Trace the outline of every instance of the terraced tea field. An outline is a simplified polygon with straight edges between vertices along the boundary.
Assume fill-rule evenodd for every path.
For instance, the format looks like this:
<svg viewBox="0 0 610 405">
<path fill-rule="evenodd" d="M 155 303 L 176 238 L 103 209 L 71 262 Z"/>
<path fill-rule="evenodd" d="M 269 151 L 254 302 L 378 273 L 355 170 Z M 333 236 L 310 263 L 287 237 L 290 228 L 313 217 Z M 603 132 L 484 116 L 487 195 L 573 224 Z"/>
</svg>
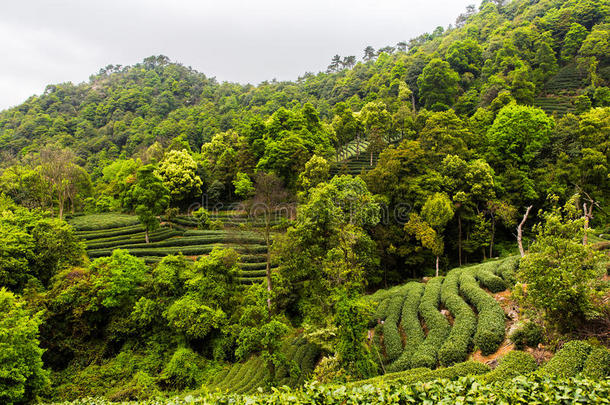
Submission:
<svg viewBox="0 0 610 405">
<path fill-rule="evenodd" d="M 182 254 L 194 260 L 200 256 L 209 254 L 215 247 L 234 248 L 240 255 L 239 265 L 241 269 L 240 280 L 242 284 L 250 284 L 264 281 L 266 272 L 266 258 L 267 250 L 263 236 L 257 230 L 262 224 L 261 220 L 249 217 L 245 212 L 228 211 L 211 214 L 211 221 L 222 221 L 223 230 L 198 230 L 196 218 L 184 216 L 164 220 L 160 228 L 149 235 L 150 244 L 145 243 L 144 229 L 135 216 L 120 214 L 98 214 L 75 217 L 70 221 L 79 236 L 85 241 L 88 255 L 91 259 L 110 255 L 114 249 L 124 249 L 134 256 L 140 257 L 148 263 L 156 263 L 169 254 Z M 271 222 L 276 226 L 284 219 L 277 219 Z"/>
<path fill-rule="evenodd" d="M 309 343 L 302 337 L 296 337 L 285 340 L 280 350 L 285 356 L 289 367 L 279 367 L 276 371 L 275 378 L 279 386 L 286 386 L 293 387 L 300 386 L 312 373 L 320 355 L 320 350 L 315 344 Z M 260 356 L 255 356 L 242 363 L 236 363 L 226 367 L 217 374 L 214 380 L 207 384 L 207 389 L 214 390 L 227 391 L 232 393 L 245 394 L 255 392 L 257 388 L 263 387 L 270 373 L 269 369 L 264 366 L 264 362 Z"/>
<path fill-rule="evenodd" d="M 483 355 L 494 354 L 505 340 L 506 319 L 504 311 L 491 294 L 503 291 L 514 282 L 514 272 L 518 264 L 518 258 L 513 257 L 469 267 L 462 267 L 451 270 L 446 276 L 432 278 L 426 283 L 412 282 L 386 290 L 380 290 L 367 298 L 376 305 L 376 310 L 370 321 L 370 327 L 374 329 L 372 347 L 381 366 L 388 372 L 397 372 L 414 368 L 436 369 L 439 365 L 445 367 L 465 361 L 474 350 L 481 350 Z"/>
</svg>

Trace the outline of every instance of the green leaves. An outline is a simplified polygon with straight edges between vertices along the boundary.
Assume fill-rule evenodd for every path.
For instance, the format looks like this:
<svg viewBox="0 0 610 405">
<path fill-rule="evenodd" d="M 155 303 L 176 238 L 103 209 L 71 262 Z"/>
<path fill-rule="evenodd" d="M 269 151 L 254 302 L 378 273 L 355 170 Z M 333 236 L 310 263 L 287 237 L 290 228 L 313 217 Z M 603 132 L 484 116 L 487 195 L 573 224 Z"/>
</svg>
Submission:
<svg viewBox="0 0 610 405">
<path fill-rule="evenodd" d="M 49 383 L 48 374 L 43 368 L 43 363 L 41 357 L 44 351 L 39 347 L 38 334 L 38 329 L 41 322 L 41 313 L 33 315 L 26 310 L 25 303 L 3 288 L 0 288 L 0 401 L 8 404 L 34 401 L 38 395 L 43 393 Z"/>
</svg>

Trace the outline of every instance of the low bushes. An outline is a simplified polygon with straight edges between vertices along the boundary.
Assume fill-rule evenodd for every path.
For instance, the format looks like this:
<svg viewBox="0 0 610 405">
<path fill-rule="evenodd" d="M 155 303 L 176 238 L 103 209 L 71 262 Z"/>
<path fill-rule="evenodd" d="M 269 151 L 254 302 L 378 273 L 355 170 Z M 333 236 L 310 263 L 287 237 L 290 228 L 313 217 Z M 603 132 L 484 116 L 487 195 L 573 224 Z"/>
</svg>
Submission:
<svg viewBox="0 0 610 405">
<path fill-rule="evenodd" d="M 493 293 L 497 293 L 506 290 L 507 286 L 504 280 L 496 275 L 494 271 L 498 266 L 498 262 L 488 262 L 477 266 L 473 269 L 475 276 L 481 284 Z"/>
<path fill-rule="evenodd" d="M 518 268 L 520 260 L 520 256 L 513 256 L 503 260 L 496 269 L 496 274 L 500 276 L 510 285 L 514 285 L 516 282 L 515 274 Z"/>
<path fill-rule="evenodd" d="M 450 367 L 433 370 L 426 368 L 415 368 L 401 372 L 391 373 L 365 380 L 358 381 L 348 384 L 349 387 L 380 383 L 381 382 L 389 382 L 405 384 L 431 381 L 437 379 L 446 379 L 451 380 L 466 376 L 473 376 L 487 373 L 491 370 L 488 366 L 478 362 L 468 361 L 462 363 L 456 364 Z"/>
<path fill-rule="evenodd" d="M 591 345 L 583 341 L 571 341 L 567 343 L 539 370 L 542 375 L 554 375 L 560 377 L 572 377 L 577 375 L 582 370 L 587 359 L 592 349 Z"/>
<path fill-rule="evenodd" d="M 383 335 L 387 358 L 388 362 L 393 362 L 400 356 L 403 350 L 401 337 L 398 328 L 398 324 L 401 314 L 404 300 L 407 293 L 407 287 L 403 286 L 389 299 L 389 303 L 386 312 L 386 318 L 383 325 Z"/>
<path fill-rule="evenodd" d="M 141 224 L 137 224 L 128 226 L 116 228 L 104 229 L 92 231 L 83 231 L 75 232 L 77 236 L 85 240 L 105 238 L 113 237 L 117 236 L 134 234 L 143 232 L 144 228 Z"/>
<path fill-rule="evenodd" d="M 480 348 L 484 355 L 489 355 L 497 350 L 504 339 L 505 333 L 505 315 L 503 310 L 495 299 L 481 289 L 472 274 L 473 270 L 469 269 L 464 269 L 460 276 L 460 290 L 464 297 L 477 308 L 478 314 L 478 319 L 476 332 L 474 338 L 475 345 Z"/>
<path fill-rule="evenodd" d="M 600 380 L 610 376 L 610 351 L 603 347 L 599 347 L 592 350 L 586 360 L 583 366 L 582 375 L 588 378 Z"/>
<path fill-rule="evenodd" d="M 397 372 L 410 368 L 410 364 L 413 354 L 417 348 L 425 340 L 425 335 L 422 329 L 418 315 L 421 297 L 425 287 L 423 283 L 415 282 L 407 283 L 406 297 L 403 303 L 401 318 L 400 322 L 406 337 L 405 345 L 400 357 L 385 369 L 389 372 Z"/>
<path fill-rule="evenodd" d="M 139 224 L 139 220 L 137 216 L 124 214 L 108 213 L 102 214 L 94 214 L 75 217 L 68 222 L 78 231 L 93 231 L 102 229 L 117 228 Z"/>
<path fill-rule="evenodd" d="M 419 313 L 424 319 L 428 329 L 428 334 L 425 340 L 419 346 L 413 355 L 411 362 L 411 367 L 420 367 L 435 368 L 437 364 L 437 357 L 438 351 L 449 334 L 451 327 L 447 319 L 437 310 L 440 302 L 440 295 L 441 285 L 443 281 L 443 277 L 437 277 L 430 280 L 426 285 L 419 308 Z"/>
<path fill-rule="evenodd" d="M 447 366 L 464 361 L 467 357 L 472 340 L 472 337 L 476 329 L 477 320 L 475 315 L 471 308 L 459 295 L 459 280 L 462 270 L 456 269 L 448 273 L 441 288 L 441 301 L 454 317 L 454 322 L 448 337 L 439 350 L 438 356 L 439 362 L 442 366 Z"/>
<path fill-rule="evenodd" d="M 503 357 L 497 367 L 491 372 L 480 377 L 481 382 L 486 383 L 490 383 L 500 381 L 507 381 L 519 375 L 525 375 L 537 369 L 537 363 L 531 354 L 521 351 L 511 351 Z"/>
<path fill-rule="evenodd" d="M 249 252 L 260 253 L 266 252 L 266 246 L 260 245 L 255 245 L 247 247 L 247 249 L 240 245 L 218 244 L 212 244 L 208 245 L 184 246 L 171 247 L 149 248 L 127 248 L 130 254 L 136 256 L 163 256 L 182 253 L 182 254 L 187 256 L 208 254 L 216 247 L 233 248 L 239 252 L 246 250 Z M 98 249 L 87 252 L 91 258 L 111 255 L 113 249 Z"/>
<path fill-rule="evenodd" d="M 514 343 L 517 349 L 522 350 L 526 347 L 536 347 L 542 342 L 543 336 L 543 332 L 542 327 L 531 321 L 526 323 L 522 326 L 514 331 L 510 336 L 510 340 Z"/>
</svg>

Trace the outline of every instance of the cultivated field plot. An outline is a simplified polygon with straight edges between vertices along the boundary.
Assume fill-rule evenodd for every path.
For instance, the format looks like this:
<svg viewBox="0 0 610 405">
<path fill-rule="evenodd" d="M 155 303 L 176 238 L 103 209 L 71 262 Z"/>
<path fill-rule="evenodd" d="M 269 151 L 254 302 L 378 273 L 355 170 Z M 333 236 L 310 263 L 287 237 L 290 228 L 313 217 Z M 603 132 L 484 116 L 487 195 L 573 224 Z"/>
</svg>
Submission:
<svg viewBox="0 0 610 405">
<path fill-rule="evenodd" d="M 206 230 L 196 229 L 197 222 L 196 218 L 185 216 L 163 220 L 160 228 L 150 233 L 149 237 L 150 243 L 146 244 L 144 228 L 135 216 L 120 214 L 99 214 L 80 216 L 69 221 L 77 230 L 76 234 L 85 241 L 88 255 L 91 259 L 111 255 L 114 249 L 125 249 L 132 255 L 143 258 L 147 263 L 157 263 L 165 256 L 180 253 L 194 260 L 200 256 L 209 254 L 215 247 L 234 248 L 240 255 L 240 282 L 245 285 L 264 281 L 266 272 L 266 260 L 267 250 L 262 233 L 258 232 L 262 223 L 261 219 L 253 219 L 240 212 L 221 212 L 210 216 L 212 221 L 219 221 L 224 229 Z M 286 219 L 279 218 L 272 221 L 275 226 Z"/>
<path fill-rule="evenodd" d="M 502 260 L 492 261 L 473 266 L 453 269 L 446 276 L 432 278 L 426 283 L 412 282 L 386 290 L 380 290 L 367 298 L 377 307 L 370 321 L 370 327 L 374 329 L 372 348 L 380 364 L 386 372 L 398 372 L 417 368 L 434 369 L 440 366 L 446 367 L 465 361 L 473 351 L 480 350 L 483 355 L 494 354 L 505 340 L 506 317 L 503 309 L 491 294 L 503 291 L 514 282 L 514 273 L 518 265 L 518 257 L 512 257 Z"/>
<path fill-rule="evenodd" d="M 295 337 L 287 340 L 282 345 L 281 350 L 285 356 L 288 364 L 283 367 L 278 367 L 275 377 L 280 386 L 298 387 L 311 375 L 320 356 L 320 350 L 315 344 L 309 343 L 302 337 Z M 237 394 L 246 394 L 251 393 L 264 386 L 270 372 L 265 366 L 263 360 L 260 356 L 254 356 L 245 362 L 233 364 L 220 371 L 214 379 L 205 387 L 210 390 L 226 391 Z"/>
</svg>

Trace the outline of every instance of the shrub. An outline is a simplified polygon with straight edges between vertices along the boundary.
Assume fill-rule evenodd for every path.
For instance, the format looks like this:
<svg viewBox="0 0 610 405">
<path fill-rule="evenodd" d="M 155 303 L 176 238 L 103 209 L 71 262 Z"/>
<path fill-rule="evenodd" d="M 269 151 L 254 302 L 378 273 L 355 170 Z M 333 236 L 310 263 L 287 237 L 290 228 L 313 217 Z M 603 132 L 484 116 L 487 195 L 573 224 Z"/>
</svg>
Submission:
<svg viewBox="0 0 610 405">
<path fill-rule="evenodd" d="M 401 372 L 391 373 L 365 380 L 358 381 L 348 384 L 349 387 L 360 386 L 367 384 L 377 384 L 381 382 L 392 382 L 402 384 L 409 384 L 419 382 L 425 382 L 437 379 L 446 379 L 451 380 L 470 375 L 473 376 L 488 373 L 490 370 L 489 366 L 478 362 L 468 361 L 445 368 L 439 368 L 435 370 L 431 370 L 428 368 L 415 368 Z"/>
<path fill-rule="evenodd" d="M 583 376 L 593 379 L 600 380 L 610 376 L 610 351 L 603 347 L 598 347 L 591 351 L 584 364 L 582 372 Z"/>
<path fill-rule="evenodd" d="M 42 313 L 32 314 L 27 310 L 26 303 L 4 288 L 0 288 L 0 403 L 23 403 L 32 401 L 40 392 L 44 392 L 49 383 L 48 372 L 43 369 L 43 363 L 41 358 L 43 351 L 39 346 L 38 336 Z"/>
<path fill-rule="evenodd" d="M 437 357 L 438 351 L 444 342 L 450 331 L 451 327 L 445 316 L 438 311 L 438 307 L 440 302 L 440 293 L 441 285 L 443 281 L 443 277 L 436 277 L 429 281 L 426 285 L 421 301 L 419 309 L 420 314 L 424 319 L 428 328 L 428 334 L 425 340 L 419 346 L 413 355 L 411 363 L 412 367 L 420 367 L 435 368 L 437 364 Z"/>
<path fill-rule="evenodd" d="M 207 229 L 209 226 L 210 220 L 210 216 L 207 210 L 202 207 L 193 213 L 193 215 L 197 222 L 197 225 L 198 229 Z"/>
<path fill-rule="evenodd" d="M 503 279 L 494 274 L 493 271 L 497 266 L 498 262 L 489 262 L 475 267 L 475 275 L 481 284 L 488 289 L 493 293 L 500 292 L 506 290 L 507 286 Z"/>
<path fill-rule="evenodd" d="M 480 348 L 483 354 L 487 355 L 495 352 L 498 348 L 504 339 L 505 333 L 505 316 L 504 312 L 496 300 L 479 287 L 475 279 L 472 275 L 472 269 L 462 271 L 460 278 L 460 290 L 467 300 L 477 308 L 478 314 L 478 318 L 477 329 L 474 338 L 475 345 Z"/>
<path fill-rule="evenodd" d="M 543 332 L 542 327 L 531 321 L 521 327 L 517 329 L 511 334 L 510 339 L 514 343 L 516 348 L 522 350 L 526 347 L 536 347 L 542 342 L 543 336 Z"/>
<path fill-rule="evenodd" d="M 212 230 L 220 230 L 224 229 L 224 225 L 222 221 L 219 219 L 215 219 L 217 220 L 211 220 L 209 223 L 209 229 Z"/>
<path fill-rule="evenodd" d="M 440 365 L 447 366 L 466 360 L 473 335 L 476 329 L 476 316 L 468 304 L 459 296 L 459 287 L 458 283 L 462 269 L 455 269 L 448 273 L 441 288 L 441 300 L 445 306 L 452 313 L 454 320 L 453 326 L 446 341 L 441 347 L 438 354 Z"/>
<path fill-rule="evenodd" d="M 389 372 L 395 372 L 409 369 L 412 356 L 416 349 L 425 340 L 425 335 L 422 329 L 418 315 L 419 307 L 422 294 L 424 290 L 424 283 L 412 282 L 407 284 L 406 297 L 402 307 L 401 325 L 406 336 L 406 340 L 404 348 L 400 357 L 385 369 Z"/>
<path fill-rule="evenodd" d="M 496 274 L 500 276 L 510 285 L 514 285 L 516 282 L 515 274 L 518 268 L 520 260 L 520 256 L 513 256 L 504 260 L 500 263 L 496 269 Z"/>
<path fill-rule="evenodd" d="M 189 387 L 193 388 L 200 384 L 202 377 L 202 371 L 200 367 L 201 360 L 199 356 L 194 352 L 191 349 L 183 347 L 176 350 L 168 363 L 162 373 L 162 378 L 168 381 L 174 386 L 178 388 L 184 388 Z"/>
<path fill-rule="evenodd" d="M 502 358 L 498 366 L 494 370 L 487 374 L 480 377 L 481 381 L 485 383 L 490 383 L 500 381 L 507 381 L 519 375 L 524 375 L 536 370 L 537 364 L 534 358 L 531 354 L 521 351 L 511 351 Z"/>
<path fill-rule="evenodd" d="M 540 370 L 541 374 L 546 375 L 554 375 L 560 377 L 572 377 L 577 375 L 582 369 L 592 349 L 590 345 L 583 341 L 570 341 L 563 346 Z"/>
<path fill-rule="evenodd" d="M 398 358 L 401 354 L 403 349 L 402 344 L 402 340 L 397 326 L 399 321 L 405 296 L 406 292 L 405 288 L 401 288 L 389 301 L 389 304 L 386 311 L 386 318 L 383 325 L 383 330 L 384 344 L 388 361 L 392 362 Z"/>
</svg>

